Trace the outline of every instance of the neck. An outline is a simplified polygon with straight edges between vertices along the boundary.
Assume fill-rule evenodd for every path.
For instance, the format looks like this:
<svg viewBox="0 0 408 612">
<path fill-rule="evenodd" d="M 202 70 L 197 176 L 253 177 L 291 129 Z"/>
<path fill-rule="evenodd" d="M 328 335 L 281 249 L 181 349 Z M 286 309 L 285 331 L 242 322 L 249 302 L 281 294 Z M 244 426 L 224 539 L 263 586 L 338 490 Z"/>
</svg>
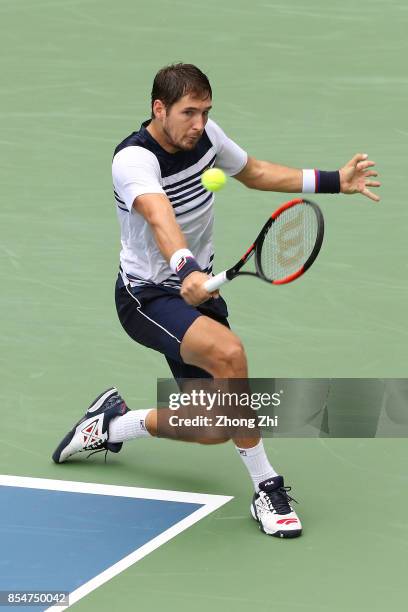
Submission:
<svg viewBox="0 0 408 612">
<path fill-rule="evenodd" d="M 150 123 L 146 128 L 149 133 L 158 143 L 163 149 L 169 153 L 175 153 L 180 150 L 170 143 L 160 123 L 158 123 L 156 119 L 152 119 Z"/>
</svg>

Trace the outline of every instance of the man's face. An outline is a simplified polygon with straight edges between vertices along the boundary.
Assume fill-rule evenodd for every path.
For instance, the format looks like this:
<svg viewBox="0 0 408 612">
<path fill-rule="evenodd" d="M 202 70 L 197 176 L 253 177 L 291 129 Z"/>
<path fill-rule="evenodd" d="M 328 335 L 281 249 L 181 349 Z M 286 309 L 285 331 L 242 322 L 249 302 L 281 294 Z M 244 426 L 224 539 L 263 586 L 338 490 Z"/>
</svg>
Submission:
<svg viewBox="0 0 408 612">
<path fill-rule="evenodd" d="M 208 119 L 208 115 L 212 101 L 210 97 L 204 100 L 187 94 L 171 106 L 169 110 L 164 109 L 159 120 L 168 144 L 176 150 L 181 150 L 188 151 L 194 149 L 198 141 L 201 137 Z"/>
</svg>

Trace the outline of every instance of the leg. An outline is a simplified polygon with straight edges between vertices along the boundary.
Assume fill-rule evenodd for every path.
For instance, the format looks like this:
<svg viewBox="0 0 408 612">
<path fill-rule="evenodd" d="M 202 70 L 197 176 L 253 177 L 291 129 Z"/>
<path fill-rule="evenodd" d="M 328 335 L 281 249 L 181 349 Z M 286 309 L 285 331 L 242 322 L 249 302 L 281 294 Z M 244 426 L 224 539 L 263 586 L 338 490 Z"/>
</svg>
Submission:
<svg viewBox="0 0 408 612">
<path fill-rule="evenodd" d="M 184 363 L 176 360 L 170 357 L 165 355 L 166 360 L 169 366 L 175 380 L 190 378 L 212 378 L 210 374 L 206 371 L 202 369 L 195 366 Z"/>
<path fill-rule="evenodd" d="M 156 348 L 164 353 L 176 378 L 188 378 L 197 376 L 204 378 L 201 371 L 215 378 L 239 378 L 246 379 L 248 375 L 246 355 L 240 340 L 226 325 L 227 311 L 219 317 L 212 318 L 212 313 L 208 312 L 209 316 L 199 316 L 198 310 L 187 306 L 180 297 L 178 302 L 171 305 L 171 310 L 167 312 L 162 309 L 156 309 L 148 313 L 154 320 L 160 318 L 160 324 L 178 338 L 179 345 L 171 345 L 166 337 L 162 335 L 168 346 L 166 350 Z M 301 524 L 289 503 L 291 499 L 287 494 L 282 475 L 278 476 L 267 459 L 262 440 L 257 434 L 250 437 L 234 438 L 235 445 L 254 483 L 255 493 L 251 507 L 252 516 L 256 519 L 264 532 L 282 537 L 293 537 L 301 534 Z M 146 417 L 146 427 L 153 436 L 157 431 L 157 410 L 151 410 Z M 223 302 L 214 300 L 213 303 L 216 308 Z M 201 314 L 206 315 L 206 311 L 202 307 Z M 203 439 L 201 443 L 209 443 Z"/>
<path fill-rule="evenodd" d="M 187 363 L 190 375 L 204 374 L 216 378 L 247 378 L 247 365 L 245 353 L 241 342 L 226 326 L 189 306 L 177 295 L 160 290 L 150 289 L 142 295 L 132 293 L 129 287 L 117 287 L 116 302 L 119 318 L 123 327 L 132 338 L 138 342 L 161 352 L 170 358 L 170 365 L 177 362 L 185 368 L 171 368 L 185 376 Z M 157 409 L 129 411 L 116 389 L 112 388 L 102 394 L 92 403 L 85 415 L 64 438 L 53 454 L 55 463 L 62 463 L 72 455 L 85 450 L 108 450 L 119 452 L 124 440 L 157 434 Z M 233 438 L 239 453 L 250 474 L 256 489 L 251 508 L 252 515 L 259 523 L 262 530 L 269 534 L 284 537 L 300 535 L 301 525 L 289 503 L 291 499 L 287 494 L 282 477 L 277 475 L 268 462 L 260 435 L 254 435 L 252 439 Z M 226 322 L 226 308 L 221 318 Z"/>
<path fill-rule="evenodd" d="M 246 379 L 248 375 L 247 361 L 244 349 L 240 340 L 230 329 L 211 319 L 203 316 L 195 320 L 185 334 L 180 349 L 184 362 L 201 368 L 207 371 L 215 378 L 235 378 Z M 252 448 L 261 442 L 259 434 L 254 432 L 251 436 L 237 437 L 232 438 L 238 448 Z"/>
<path fill-rule="evenodd" d="M 184 362 L 198 367 L 208 372 L 215 378 L 247 378 L 248 374 L 246 355 L 242 344 L 238 337 L 229 329 L 220 323 L 206 316 L 201 316 L 192 323 L 186 332 L 181 343 L 180 352 Z"/>
</svg>

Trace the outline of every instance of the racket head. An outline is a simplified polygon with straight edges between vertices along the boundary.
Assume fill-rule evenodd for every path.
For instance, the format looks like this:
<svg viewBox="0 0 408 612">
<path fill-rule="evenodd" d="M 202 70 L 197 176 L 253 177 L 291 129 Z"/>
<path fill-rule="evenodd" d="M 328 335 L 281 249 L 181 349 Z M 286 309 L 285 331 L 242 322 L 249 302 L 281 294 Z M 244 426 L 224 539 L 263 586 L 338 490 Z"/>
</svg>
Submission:
<svg viewBox="0 0 408 612">
<path fill-rule="evenodd" d="M 276 285 L 289 283 L 303 275 L 316 259 L 322 246 L 324 234 L 324 222 L 323 215 L 318 205 L 307 199 L 297 198 L 282 205 L 273 213 L 259 235 L 255 243 L 255 262 L 257 274 L 266 281 Z"/>
</svg>

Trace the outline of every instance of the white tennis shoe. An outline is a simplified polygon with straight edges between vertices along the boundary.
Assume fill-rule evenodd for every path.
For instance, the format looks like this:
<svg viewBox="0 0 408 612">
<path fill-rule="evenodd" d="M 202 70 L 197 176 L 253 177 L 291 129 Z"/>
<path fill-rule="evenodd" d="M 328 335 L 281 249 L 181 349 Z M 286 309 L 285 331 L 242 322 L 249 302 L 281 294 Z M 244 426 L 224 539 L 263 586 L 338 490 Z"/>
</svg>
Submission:
<svg viewBox="0 0 408 612">
<path fill-rule="evenodd" d="M 289 503 L 296 500 L 288 495 L 291 487 L 284 487 L 284 480 L 282 476 L 275 476 L 264 481 L 259 485 L 260 491 L 254 494 L 250 510 L 253 518 L 259 523 L 259 527 L 264 533 L 278 537 L 285 538 L 291 538 L 300 536 L 302 532 L 302 525 L 297 515 Z"/>
<path fill-rule="evenodd" d="M 71 456 L 79 452 L 104 450 L 118 453 L 122 447 L 122 443 L 110 443 L 108 437 L 110 419 L 126 414 L 129 410 L 124 401 L 118 393 L 116 388 L 110 388 L 97 397 L 88 409 L 84 416 L 62 440 L 53 454 L 52 458 L 55 463 L 63 463 Z"/>
</svg>

